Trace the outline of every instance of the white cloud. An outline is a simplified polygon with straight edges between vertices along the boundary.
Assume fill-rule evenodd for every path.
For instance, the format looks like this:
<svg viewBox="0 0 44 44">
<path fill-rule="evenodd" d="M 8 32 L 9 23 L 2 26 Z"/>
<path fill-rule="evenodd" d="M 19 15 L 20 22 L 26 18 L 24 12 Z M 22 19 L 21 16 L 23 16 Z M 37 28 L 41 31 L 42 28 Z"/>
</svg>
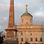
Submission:
<svg viewBox="0 0 44 44">
<path fill-rule="evenodd" d="M 33 14 L 35 17 L 44 17 L 44 12 L 40 11 L 38 11 Z"/>
<path fill-rule="evenodd" d="M 33 5 L 34 4 L 37 4 L 41 2 L 41 0 L 32 0 Z"/>
<path fill-rule="evenodd" d="M 7 21 L 9 19 L 6 17 L 2 17 L 3 22 L 4 21 Z"/>
<path fill-rule="evenodd" d="M 15 6 L 18 8 L 21 7 L 22 4 L 21 3 L 17 3 Z"/>
<path fill-rule="evenodd" d="M 0 4 L 2 4 L 9 5 L 10 1 L 11 0 L 0 0 Z"/>
<path fill-rule="evenodd" d="M 41 1 L 43 0 L 30 0 L 32 1 L 28 3 L 30 3 L 30 7 L 33 7 L 31 8 L 36 7 L 40 7 L 41 5 Z"/>
<path fill-rule="evenodd" d="M 17 3 L 16 5 L 15 3 L 15 8 L 21 9 L 19 8 L 24 8 L 24 4 L 25 6 L 24 2 L 23 4 L 21 3 Z"/>
<path fill-rule="evenodd" d="M 1 25 L 0 28 L 1 30 Z"/>
</svg>

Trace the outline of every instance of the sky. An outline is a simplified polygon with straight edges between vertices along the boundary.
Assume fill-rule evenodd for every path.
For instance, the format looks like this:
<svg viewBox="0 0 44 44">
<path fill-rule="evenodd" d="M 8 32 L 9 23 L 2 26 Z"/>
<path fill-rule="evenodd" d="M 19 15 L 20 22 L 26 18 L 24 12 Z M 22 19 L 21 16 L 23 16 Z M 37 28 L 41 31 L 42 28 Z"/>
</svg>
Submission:
<svg viewBox="0 0 44 44">
<path fill-rule="evenodd" d="M 15 24 L 20 24 L 21 20 L 21 17 L 20 17 L 24 12 L 25 14 L 25 5 L 28 4 L 28 11 L 33 17 L 33 23 L 38 24 L 44 24 L 44 0 L 27 0 L 27 3 L 26 0 L 14 0 L 14 10 L 15 20 Z M 4 31 L 4 29 L 6 29 L 8 25 L 9 18 L 9 14 L 10 4 L 10 0 L 0 0 L 0 31 Z M 20 21 L 20 22 L 19 23 L 19 21 Z"/>
</svg>

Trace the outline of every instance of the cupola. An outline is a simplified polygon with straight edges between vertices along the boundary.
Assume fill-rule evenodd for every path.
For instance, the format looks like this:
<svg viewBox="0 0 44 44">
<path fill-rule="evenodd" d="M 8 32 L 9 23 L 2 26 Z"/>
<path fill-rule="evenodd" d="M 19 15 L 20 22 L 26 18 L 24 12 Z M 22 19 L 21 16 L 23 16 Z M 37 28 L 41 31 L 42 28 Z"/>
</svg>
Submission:
<svg viewBox="0 0 44 44">
<path fill-rule="evenodd" d="M 25 13 L 22 14 L 24 15 L 21 15 L 22 24 L 25 25 L 31 25 L 32 23 L 32 18 L 33 16 L 29 13 L 27 8 L 28 6 L 26 3 L 26 9 Z"/>
</svg>

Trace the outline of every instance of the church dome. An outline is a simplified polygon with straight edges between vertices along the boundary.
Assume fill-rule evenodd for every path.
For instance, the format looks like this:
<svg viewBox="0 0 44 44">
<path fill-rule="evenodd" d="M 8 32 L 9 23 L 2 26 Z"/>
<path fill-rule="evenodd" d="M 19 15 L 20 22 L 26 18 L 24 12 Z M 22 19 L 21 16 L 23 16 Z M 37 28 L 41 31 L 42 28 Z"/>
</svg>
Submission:
<svg viewBox="0 0 44 44">
<path fill-rule="evenodd" d="M 24 16 L 29 16 L 34 17 L 28 12 L 27 8 L 27 4 L 26 7 L 26 12 L 22 14 L 24 15 L 21 15 L 21 17 Z"/>
<path fill-rule="evenodd" d="M 29 16 L 33 17 L 30 13 L 26 12 L 22 15 L 21 14 L 21 18 L 23 16 Z"/>
</svg>

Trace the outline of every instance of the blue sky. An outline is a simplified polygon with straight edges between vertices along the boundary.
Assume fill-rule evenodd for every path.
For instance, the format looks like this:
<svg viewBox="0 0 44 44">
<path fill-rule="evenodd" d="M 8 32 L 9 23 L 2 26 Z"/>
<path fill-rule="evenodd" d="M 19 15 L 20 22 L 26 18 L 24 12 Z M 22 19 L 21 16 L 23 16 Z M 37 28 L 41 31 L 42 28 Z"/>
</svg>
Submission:
<svg viewBox="0 0 44 44">
<path fill-rule="evenodd" d="M 16 24 L 20 24 L 19 19 L 21 21 L 20 17 L 25 11 L 25 7 L 26 3 L 28 4 L 28 12 L 32 14 L 33 16 L 33 23 L 37 24 L 35 23 L 40 24 L 44 24 L 44 0 L 27 0 L 28 1 L 26 2 L 26 0 L 18 0 L 14 0 L 14 6 L 15 10 L 14 8 L 15 13 L 14 11 L 15 15 L 15 22 Z M 10 4 L 10 0 L 0 0 L 0 31 L 4 30 L 7 26 L 8 24 L 9 14 Z"/>
</svg>

